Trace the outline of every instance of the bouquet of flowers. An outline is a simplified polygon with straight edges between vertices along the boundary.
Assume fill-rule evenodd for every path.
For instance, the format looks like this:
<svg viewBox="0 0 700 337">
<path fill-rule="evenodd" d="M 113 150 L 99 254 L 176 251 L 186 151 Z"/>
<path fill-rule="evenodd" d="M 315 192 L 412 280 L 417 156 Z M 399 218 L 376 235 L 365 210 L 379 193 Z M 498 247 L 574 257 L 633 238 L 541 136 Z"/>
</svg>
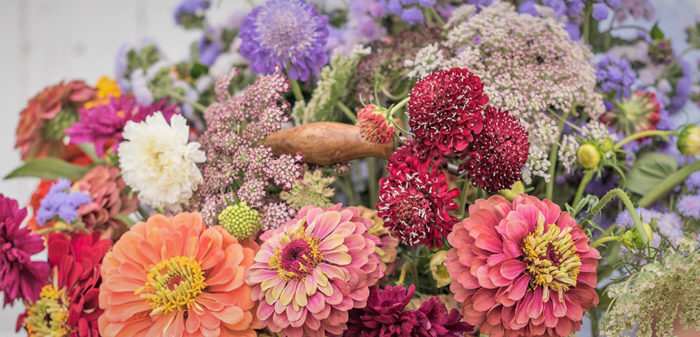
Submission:
<svg viewBox="0 0 700 337">
<path fill-rule="evenodd" d="M 185 60 L 169 60 L 154 41 L 122 47 L 116 58 L 116 72 L 92 85 L 76 79 L 52 85 L 29 100 L 17 126 L 16 145 L 25 163 L 4 178 L 33 177 L 42 179 L 26 208 L 0 194 L 0 287 L 6 304 L 26 307 L 16 326 L 31 336 L 222 336 L 347 337 L 568 336 L 580 331 L 585 320 L 592 336 L 668 336 L 700 328 L 700 159 L 700 127 L 678 112 L 692 110 L 700 95 L 686 52 L 700 49 L 700 22 L 688 24 L 685 49 L 677 48 L 654 22 L 654 9 L 647 0 L 352 0 L 333 5 L 311 0 L 267 0 L 221 24 L 207 19 L 217 4 L 208 0 L 183 0 L 174 12 L 175 24 L 201 34 Z M 46 249 L 48 259 L 32 257 Z"/>
</svg>

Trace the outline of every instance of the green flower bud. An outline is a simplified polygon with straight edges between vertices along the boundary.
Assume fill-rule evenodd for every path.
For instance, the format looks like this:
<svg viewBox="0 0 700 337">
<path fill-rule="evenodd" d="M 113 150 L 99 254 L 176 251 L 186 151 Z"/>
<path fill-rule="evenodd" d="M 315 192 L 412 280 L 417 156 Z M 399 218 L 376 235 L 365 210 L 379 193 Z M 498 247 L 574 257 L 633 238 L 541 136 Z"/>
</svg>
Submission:
<svg viewBox="0 0 700 337">
<path fill-rule="evenodd" d="M 510 187 L 512 188 L 508 189 L 500 190 L 499 193 L 503 196 L 510 201 L 513 201 L 516 196 L 525 193 L 525 188 L 522 182 L 521 181 L 517 181 Z"/>
<path fill-rule="evenodd" d="M 680 152 L 685 155 L 691 156 L 695 156 L 700 154 L 700 127 L 693 125 L 688 125 L 683 128 L 680 132 L 679 137 L 677 142 L 677 146 Z"/>
<path fill-rule="evenodd" d="M 239 240 L 244 240 L 256 234 L 261 229 L 260 216 L 258 212 L 247 205 L 245 201 L 235 205 L 229 206 L 220 213 L 218 217 L 219 223 L 234 237 Z"/>
<path fill-rule="evenodd" d="M 598 148 L 592 144 L 588 143 L 580 146 L 577 152 L 578 161 L 581 166 L 586 169 L 592 169 L 597 167 L 601 160 L 601 154 Z"/>
</svg>

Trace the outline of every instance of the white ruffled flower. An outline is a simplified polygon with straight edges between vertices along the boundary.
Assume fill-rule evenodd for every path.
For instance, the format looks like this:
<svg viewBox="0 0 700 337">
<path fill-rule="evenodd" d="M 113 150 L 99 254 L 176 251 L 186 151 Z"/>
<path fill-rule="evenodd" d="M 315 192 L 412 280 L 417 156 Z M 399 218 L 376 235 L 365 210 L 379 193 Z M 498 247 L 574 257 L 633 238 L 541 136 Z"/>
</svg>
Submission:
<svg viewBox="0 0 700 337">
<path fill-rule="evenodd" d="M 132 189 L 138 192 L 140 200 L 153 207 L 168 208 L 176 210 L 188 201 L 202 180 L 202 176 L 196 164 L 205 162 L 205 153 L 200 150 L 200 144 L 196 142 L 188 143 L 189 131 L 185 118 L 180 115 L 172 116 L 170 126 L 166 121 L 161 112 L 157 112 L 140 123 L 128 122 L 124 129 L 123 136 L 125 141 L 120 144 L 118 152 L 123 179 Z"/>
</svg>

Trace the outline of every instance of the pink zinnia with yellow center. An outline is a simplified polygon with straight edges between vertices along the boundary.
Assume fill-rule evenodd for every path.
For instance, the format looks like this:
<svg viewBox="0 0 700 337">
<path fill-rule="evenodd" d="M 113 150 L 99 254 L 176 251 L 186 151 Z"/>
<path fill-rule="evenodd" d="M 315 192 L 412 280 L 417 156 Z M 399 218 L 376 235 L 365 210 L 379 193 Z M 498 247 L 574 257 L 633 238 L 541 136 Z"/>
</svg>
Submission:
<svg viewBox="0 0 700 337">
<path fill-rule="evenodd" d="M 511 203 L 500 195 L 478 200 L 469 209 L 469 217 L 455 225 L 447 239 L 453 248 L 449 250 L 446 262 L 448 270 L 454 279 L 451 288 L 456 300 L 463 303 L 466 322 L 475 326 L 480 325 L 479 331 L 492 337 L 509 336 L 567 336 L 571 333 L 579 330 L 583 313 L 599 302 L 595 289 L 597 281 L 596 271 L 597 261 L 601 256 L 597 250 L 589 246 L 589 239 L 571 216 L 549 200 L 542 200 L 526 195 L 519 195 Z"/>
<path fill-rule="evenodd" d="M 104 259 L 102 265 L 102 283 L 100 287 L 99 303 L 104 313 L 99 319 L 99 334 L 104 337 L 161 336 L 207 337 L 211 336 L 232 337 L 256 337 L 255 328 L 261 328 L 254 314 L 255 303 L 251 298 L 251 287 L 245 284 L 244 274 L 253 261 L 257 247 L 256 243 L 240 243 L 220 226 L 206 227 L 198 213 L 181 213 L 171 217 L 157 215 L 135 225 L 121 237 Z"/>
<path fill-rule="evenodd" d="M 325 210 L 312 206 L 307 206 L 301 209 L 297 218 L 277 229 L 264 233 L 261 237 L 263 244 L 246 276 L 246 281 L 253 286 L 252 298 L 260 301 L 257 311 L 257 316 L 263 325 L 283 336 L 299 337 L 304 336 L 312 337 L 342 334 L 346 327 L 349 309 L 365 307 L 369 292 L 369 287 L 374 285 L 382 275 L 380 261 L 375 252 L 375 246 L 379 244 L 379 239 L 366 231 L 372 225 L 367 219 L 360 217 L 359 211 L 353 207 L 342 209 L 337 205 Z"/>
</svg>

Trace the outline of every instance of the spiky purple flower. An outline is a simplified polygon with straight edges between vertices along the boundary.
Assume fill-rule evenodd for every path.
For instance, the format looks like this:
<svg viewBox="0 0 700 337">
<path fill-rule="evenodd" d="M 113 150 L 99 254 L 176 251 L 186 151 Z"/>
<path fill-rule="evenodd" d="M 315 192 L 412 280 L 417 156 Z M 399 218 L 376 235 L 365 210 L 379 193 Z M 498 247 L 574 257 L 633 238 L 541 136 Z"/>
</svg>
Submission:
<svg viewBox="0 0 700 337">
<path fill-rule="evenodd" d="M 291 0 L 270 0 L 265 4 L 254 9 L 245 19 L 240 31 L 241 42 L 240 53 L 249 60 L 252 71 L 259 73 L 269 74 L 274 72 L 276 66 L 283 67 L 291 79 L 304 81 L 317 74 L 328 61 L 328 56 L 324 49 L 329 33 L 327 16 L 319 14 L 315 7 L 303 0 L 299 1 Z"/>
</svg>

